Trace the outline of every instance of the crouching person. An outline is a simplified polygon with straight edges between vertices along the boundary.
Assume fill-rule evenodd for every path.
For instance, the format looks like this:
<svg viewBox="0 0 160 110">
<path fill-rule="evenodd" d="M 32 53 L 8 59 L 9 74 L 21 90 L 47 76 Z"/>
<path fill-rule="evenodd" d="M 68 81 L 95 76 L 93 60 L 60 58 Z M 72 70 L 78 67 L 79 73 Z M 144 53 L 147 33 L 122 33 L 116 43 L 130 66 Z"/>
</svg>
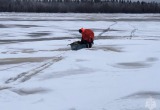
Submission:
<svg viewBox="0 0 160 110">
<path fill-rule="evenodd" d="M 83 34 L 82 35 L 81 41 L 77 41 L 70 44 L 71 45 L 71 49 L 74 50 L 78 50 L 84 48 L 91 48 L 94 42 L 93 43 L 94 39 L 94 33 L 91 29 L 87 29 L 81 28 L 80 30 L 79 28 L 79 33 Z"/>
<path fill-rule="evenodd" d="M 91 29 L 87 29 L 81 28 L 80 30 L 79 28 L 79 33 L 83 34 L 82 35 L 81 42 L 81 44 L 85 44 L 86 46 L 86 48 L 91 48 L 94 42 L 93 43 L 94 39 L 94 33 Z"/>
</svg>

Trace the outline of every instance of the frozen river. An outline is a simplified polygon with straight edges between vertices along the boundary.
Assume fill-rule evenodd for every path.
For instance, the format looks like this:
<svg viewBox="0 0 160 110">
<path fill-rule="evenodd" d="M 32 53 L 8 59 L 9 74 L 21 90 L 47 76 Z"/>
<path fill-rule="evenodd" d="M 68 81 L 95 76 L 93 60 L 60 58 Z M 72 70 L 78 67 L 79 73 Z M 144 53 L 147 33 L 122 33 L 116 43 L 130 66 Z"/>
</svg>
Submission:
<svg viewBox="0 0 160 110">
<path fill-rule="evenodd" d="M 4 110 L 45 110 L 115 110 L 144 110 L 149 109 L 150 100 L 155 103 L 152 107 L 160 110 L 160 86 L 159 88 L 160 66 L 160 14 L 87 14 L 59 13 L 55 14 L 47 13 L 0 13 L 0 107 Z M 77 30 L 82 27 L 92 29 L 95 33 L 95 40 L 93 48 L 89 49 L 84 49 L 77 51 L 72 51 L 68 45 L 74 41 L 80 40 L 81 36 Z"/>
</svg>

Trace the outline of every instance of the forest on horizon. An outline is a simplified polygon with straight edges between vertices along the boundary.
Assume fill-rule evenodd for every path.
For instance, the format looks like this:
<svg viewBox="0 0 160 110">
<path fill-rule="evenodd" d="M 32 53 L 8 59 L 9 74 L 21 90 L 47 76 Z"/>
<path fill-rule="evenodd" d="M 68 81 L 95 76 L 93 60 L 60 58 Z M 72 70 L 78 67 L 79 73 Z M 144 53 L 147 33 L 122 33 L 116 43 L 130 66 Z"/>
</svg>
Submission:
<svg viewBox="0 0 160 110">
<path fill-rule="evenodd" d="M 160 13 L 160 3 L 154 2 L 135 1 L 127 0 L 107 0 L 103 1 L 99 0 L 73 0 L 75 1 L 71 0 L 0 0 L 0 12 L 34 12 L 41 13 L 39 12 L 56 13 L 65 13 L 69 12 L 78 13 Z"/>
</svg>

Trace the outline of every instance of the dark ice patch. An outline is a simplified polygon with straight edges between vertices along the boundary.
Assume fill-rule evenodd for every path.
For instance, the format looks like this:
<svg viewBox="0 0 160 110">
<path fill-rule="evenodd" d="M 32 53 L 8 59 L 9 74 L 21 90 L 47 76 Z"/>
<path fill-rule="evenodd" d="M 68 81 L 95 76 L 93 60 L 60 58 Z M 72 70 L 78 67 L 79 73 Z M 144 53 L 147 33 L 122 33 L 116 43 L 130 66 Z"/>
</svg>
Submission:
<svg viewBox="0 0 160 110">
<path fill-rule="evenodd" d="M 20 89 L 12 89 L 11 91 L 18 94 L 19 95 L 23 95 L 21 96 L 26 95 L 39 94 L 46 93 L 50 91 L 49 89 L 41 88 L 36 88 L 30 89 L 22 88 Z"/>
<path fill-rule="evenodd" d="M 8 28 L 8 27 L 2 24 L 0 24 L 0 28 Z"/>
<path fill-rule="evenodd" d="M 15 25 L 11 25 L 11 27 L 14 27 L 25 28 L 37 27 L 41 27 L 37 25 L 25 25 L 17 24 Z"/>
<path fill-rule="evenodd" d="M 34 62 L 32 63 L 36 62 L 40 62 L 50 59 L 54 58 L 52 57 L 26 57 L 24 58 L 10 58 L 0 59 L 0 65 L 5 65 L 12 64 L 16 64 L 30 62 Z"/>
<path fill-rule="evenodd" d="M 52 33 L 47 32 L 49 33 L 45 32 L 37 32 L 33 33 L 29 33 L 28 36 L 33 37 L 40 37 L 50 35 Z"/>
<path fill-rule="evenodd" d="M 150 57 L 146 59 L 148 62 L 153 62 L 158 61 L 158 58 L 152 57 Z"/>
<path fill-rule="evenodd" d="M 12 87 L 6 86 L 0 86 L 0 91 L 3 90 L 10 89 Z"/>
<path fill-rule="evenodd" d="M 126 69 L 132 69 L 145 68 L 151 67 L 154 63 L 154 62 L 158 61 L 158 58 L 152 57 L 147 58 L 145 61 L 129 62 L 126 62 L 118 63 L 113 67 L 116 67 Z"/>
<path fill-rule="evenodd" d="M 35 25 L 29 25 L 15 24 L 0 24 L 0 28 L 28 28 L 35 27 L 39 27 L 41 26 Z"/>
<path fill-rule="evenodd" d="M 147 63 L 143 62 L 125 62 L 123 63 L 117 63 L 117 65 L 115 67 L 126 69 L 132 69 L 145 68 L 152 66 L 151 65 Z"/>
<path fill-rule="evenodd" d="M 145 98 L 145 99 L 149 97 L 150 96 L 157 99 L 160 99 L 160 92 L 154 91 L 140 91 L 142 92 L 137 92 L 123 97 L 120 99 L 126 99 L 135 98 L 133 99 Z"/>
<path fill-rule="evenodd" d="M 100 46 L 94 47 L 94 46 L 89 50 L 101 50 L 108 51 L 119 52 L 123 52 L 122 47 L 114 46 Z"/>
</svg>

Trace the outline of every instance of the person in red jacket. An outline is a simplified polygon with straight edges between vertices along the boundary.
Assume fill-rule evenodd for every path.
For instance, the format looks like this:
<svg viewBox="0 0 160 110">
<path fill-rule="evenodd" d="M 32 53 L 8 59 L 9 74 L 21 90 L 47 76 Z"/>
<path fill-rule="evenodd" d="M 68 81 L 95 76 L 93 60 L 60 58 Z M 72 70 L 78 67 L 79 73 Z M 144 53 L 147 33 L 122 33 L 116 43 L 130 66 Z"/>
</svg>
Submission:
<svg viewBox="0 0 160 110">
<path fill-rule="evenodd" d="M 86 44 L 87 49 L 88 48 L 91 48 L 93 43 L 95 42 L 93 42 L 94 40 L 94 33 L 91 29 L 87 29 L 81 28 L 80 30 L 79 28 L 79 33 L 83 34 L 82 35 L 81 42 L 81 44 Z"/>
</svg>

